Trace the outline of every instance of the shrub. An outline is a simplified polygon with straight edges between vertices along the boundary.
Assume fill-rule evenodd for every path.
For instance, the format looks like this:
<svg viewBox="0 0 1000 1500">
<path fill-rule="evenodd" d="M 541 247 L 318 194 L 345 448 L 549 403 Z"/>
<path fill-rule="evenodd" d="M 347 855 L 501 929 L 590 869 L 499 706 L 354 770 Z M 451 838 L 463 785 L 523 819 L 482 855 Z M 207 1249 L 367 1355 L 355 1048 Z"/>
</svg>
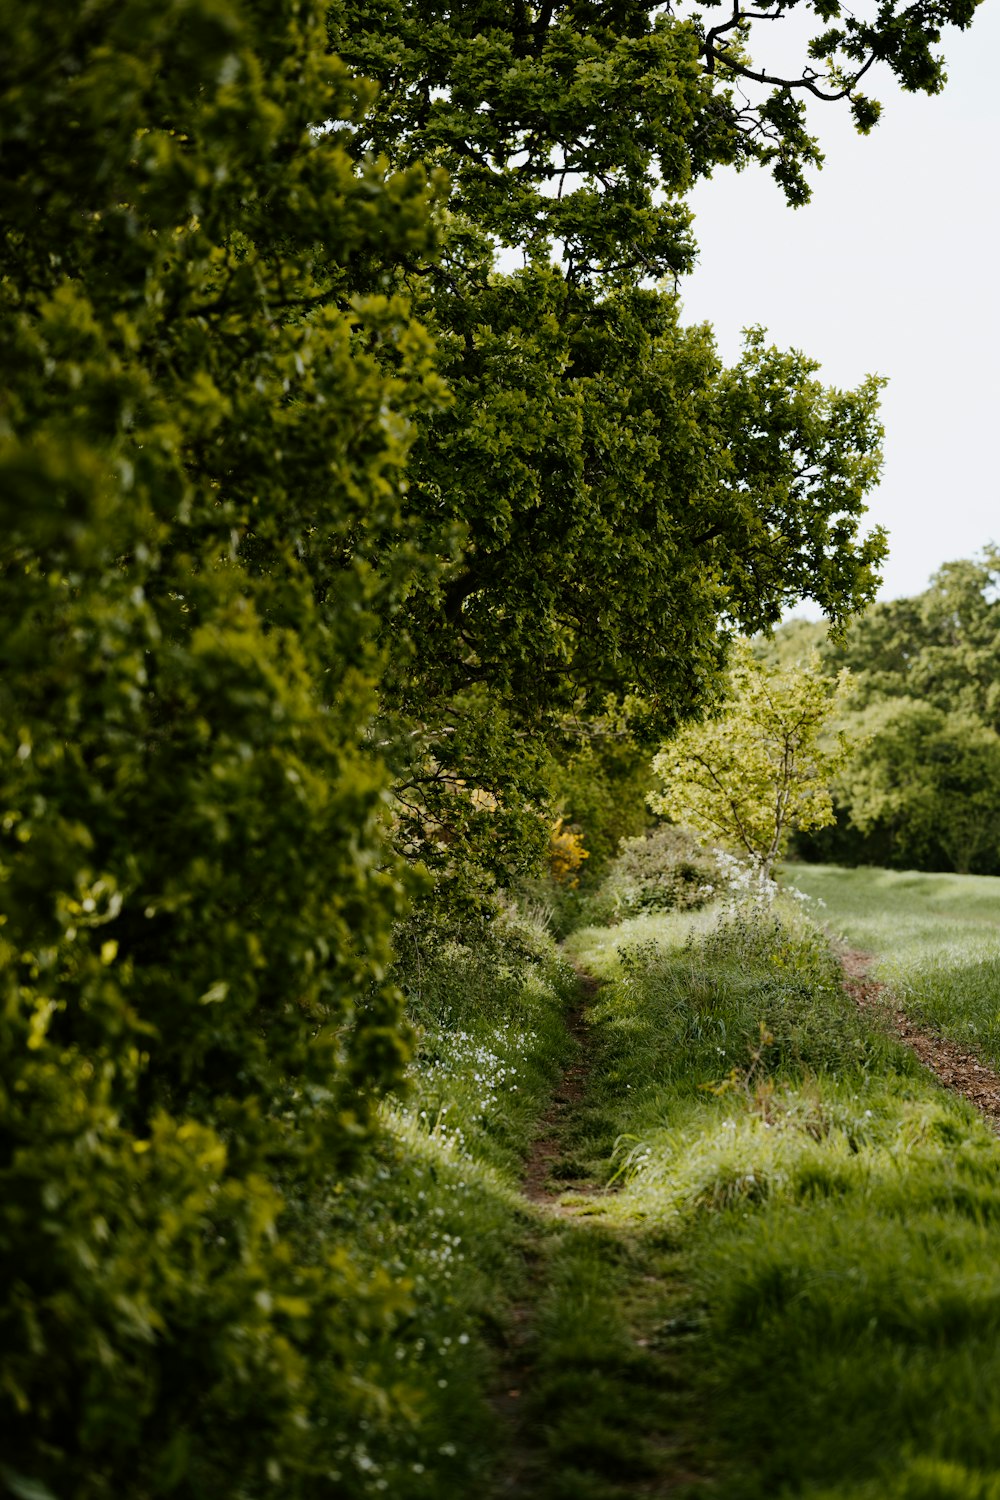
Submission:
<svg viewBox="0 0 1000 1500">
<path fill-rule="evenodd" d="M 645 834 L 623 841 L 618 855 L 610 867 L 605 885 L 604 897 L 610 899 L 619 917 L 650 911 L 672 909 L 698 909 L 718 894 L 725 884 L 722 867 L 714 852 L 701 846 L 692 834 L 674 825 L 663 824 Z"/>
<path fill-rule="evenodd" d="M 575 888 L 579 883 L 580 872 L 589 855 L 584 845 L 582 834 L 575 828 L 566 826 L 560 817 L 551 830 L 548 853 L 548 864 L 552 878 L 559 884 Z"/>
<path fill-rule="evenodd" d="M 651 782 L 649 756 L 626 735 L 620 737 L 610 734 L 603 738 L 597 737 L 574 748 L 566 747 L 561 754 L 549 753 L 545 774 L 554 804 L 563 814 L 565 822 L 581 830 L 590 857 L 582 875 L 583 884 L 593 887 L 606 872 L 624 837 L 637 836 L 654 821 L 645 801 Z"/>
</svg>

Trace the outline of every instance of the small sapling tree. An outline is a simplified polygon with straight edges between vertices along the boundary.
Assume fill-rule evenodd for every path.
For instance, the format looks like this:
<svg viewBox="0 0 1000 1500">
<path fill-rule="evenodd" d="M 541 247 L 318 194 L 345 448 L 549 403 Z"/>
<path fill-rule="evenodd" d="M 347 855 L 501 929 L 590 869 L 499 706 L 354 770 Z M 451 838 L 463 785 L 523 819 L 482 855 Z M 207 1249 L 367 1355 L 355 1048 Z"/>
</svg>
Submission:
<svg viewBox="0 0 1000 1500">
<path fill-rule="evenodd" d="M 756 659 L 747 643 L 740 643 L 734 654 L 728 694 L 715 718 L 683 728 L 655 756 L 652 769 L 665 785 L 647 799 L 654 811 L 747 855 L 761 876 L 767 878 L 793 827 L 808 830 L 830 825 L 834 820 L 829 784 L 851 754 L 846 736 L 832 728 L 851 685 L 847 670 L 834 677 L 823 674 L 814 655 L 805 666 L 769 666 Z"/>
</svg>

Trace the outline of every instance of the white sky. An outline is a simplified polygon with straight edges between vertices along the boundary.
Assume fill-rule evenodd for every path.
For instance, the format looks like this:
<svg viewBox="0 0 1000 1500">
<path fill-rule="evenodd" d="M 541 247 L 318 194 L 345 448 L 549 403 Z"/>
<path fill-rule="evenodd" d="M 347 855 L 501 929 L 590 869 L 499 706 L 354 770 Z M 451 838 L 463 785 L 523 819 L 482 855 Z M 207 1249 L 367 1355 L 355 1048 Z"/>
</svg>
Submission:
<svg viewBox="0 0 1000 1500">
<path fill-rule="evenodd" d="M 841 107 L 818 104 L 810 117 L 827 158 L 809 206 L 791 211 L 768 174 L 720 172 L 693 195 L 700 266 L 681 286 L 684 322 L 710 321 L 727 362 L 738 357 L 741 327 L 760 322 L 779 346 L 800 348 L 822 363 L 821 379 L 849 387 L 871 371 L 890 377 L 882 408 L 887 431 L 885 476 L 870 500 L 869 520 L 888 528 L 891 548 L 881 598 L 919 593 L 941 562 L 970 555 L 1000 535 L 1000 103 L 995 67 L 1000 51 L 1000 0 L 985 0 L 969 32 L 944 35 L 949 81 L 942 95 L 904 95 L 889 77 L 870 88 L 885 106 L 882 119 L 869 138 L 859 137 Z"/>
</svg>

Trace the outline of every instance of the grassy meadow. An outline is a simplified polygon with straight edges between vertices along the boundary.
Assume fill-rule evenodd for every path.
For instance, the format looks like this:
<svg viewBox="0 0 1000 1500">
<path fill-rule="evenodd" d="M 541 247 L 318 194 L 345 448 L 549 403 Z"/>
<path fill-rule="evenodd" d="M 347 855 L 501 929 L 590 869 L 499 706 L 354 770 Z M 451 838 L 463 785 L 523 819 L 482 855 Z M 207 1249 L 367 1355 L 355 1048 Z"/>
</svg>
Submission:
<svg viewBox="0 0 1000 1500">
<path fill-rule="evenodd" d="M 995 1065 L 1000 1066 L 1000 877 L 911 872 L 798 864 L 787 867 L 786 878 L 816 903 L 809 909 L 833 937 L 876 956 L 873 972 L 890 986 L 912 1016 Z"/>
<path fill-rule="evenodd" d="M 351 1175 L 331 1174 L 322 1192 L 284 1188 L 283 1234 L 292 1254 L 331 1283 L 331 1317 L 350 1332 L 351 1350 L 317 1359 L 314 1427 L 323 1493 L 344 1500 L 625 1500 L 656 1495 L 705 1500 L 1000 1500 L 1000 1144 L 970 1105 L 939 1087 L 908 1051 L 845 995 L 831 934 L 878 954 L 881 971 L 922 1016 L 994 1055 L 995 914 L 1000 908 L 1000 881 L 795 867 L 795 881 L 814 901 L 781 897 L 774 907 L 717 900 L 697 910 L 639 910 L 609 925 L 607 893 L 589 904 L 601 923 L 572 930 L 562 941 L 513 908 L 466 943 L 408 935 L 399 946 L 415 1046 L 405 1088 L 381 1104 L 379 1140 Z M 0 1452 L 0 1489 L 27 1500 L 62 1500 L 62 1491 L 35 1485 Z M 287 1297 L 278 1313 L 304 1324 L 303 1303 Z M 257 1489 L 234 1483 L 232 1500 L 257 1500 Z M 157 1493 L 184 1493 L 166 1472 Z"/>
</svg>

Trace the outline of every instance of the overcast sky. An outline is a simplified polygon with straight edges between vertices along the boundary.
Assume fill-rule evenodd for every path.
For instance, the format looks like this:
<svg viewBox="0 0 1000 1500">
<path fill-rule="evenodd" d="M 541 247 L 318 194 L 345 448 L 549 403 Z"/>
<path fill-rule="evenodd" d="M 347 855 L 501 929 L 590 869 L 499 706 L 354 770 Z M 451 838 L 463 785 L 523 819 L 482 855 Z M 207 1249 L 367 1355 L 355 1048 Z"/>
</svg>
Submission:
<svg viewBox="0 0 1000 1500">
<path fill-rule="evenodd" d="M 711 321 L 725 359 L 737 358 L 742 327 L 760 322 L 779 346 L 800 348 L 822 362 L 822 379 L 850 387 L 871 371 L 890 378 L 882 408 L 887 431 L 885 476 L 870 502 L 869 519 L 889 530 L 891 551 L 881 597 L 893 598 L 920 592 L 940 562 L 971 555 L 990 540 L 1000 540 L 1000 106 L 995 61 L 1000 54 L 1000 0 L 985 0 L 969 32 L 944 34 L 949 80 L 942 94 L 931 98 L 901 94 L 889 78 L 870 90 L 884 102 L 883 118 L 870 137 L 859 137 L 839 107 L 818 105 L 811 118 L 827 157 L 809 206 L 791 211 L 767 173 L 719 173 L 693 195 L 701 263 L 681 287 L 685 322 Z"/>
</svg>

